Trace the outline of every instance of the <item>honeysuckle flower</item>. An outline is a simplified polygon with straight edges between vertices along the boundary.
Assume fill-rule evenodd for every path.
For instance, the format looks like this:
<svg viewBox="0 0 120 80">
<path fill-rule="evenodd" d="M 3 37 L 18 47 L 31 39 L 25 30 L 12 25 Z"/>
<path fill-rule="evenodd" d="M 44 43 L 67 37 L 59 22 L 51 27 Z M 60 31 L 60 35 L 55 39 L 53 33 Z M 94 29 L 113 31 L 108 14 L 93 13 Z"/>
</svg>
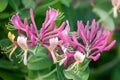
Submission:
<svg viewBox="0 0 120 80">
<path fill-rule="evenodd" d="M 71 67 L 66 70 L 66 71 L 70 71 L 71 70 L 77 65 L 78 65 L 78 64 L 83 62 L 85 58 L 85 55 L 78 51 L 76 51 L 74 55 L 75 62 L 74 63 Z"/>
<path fill-rule="evenodd" d="M 9 40 L 12 42 L 14 47 L 12 49 L 10 53 L 9 58 L 11 61 L 11 57 L 13 53 L 16 49 L 18 45 L 15 43 L 14 38 L 15 40 L 15 35 L 10 32 L 9 31 L 8 36 Z"/>
<path fill-rule="evenodd" d="M 115 19 L 118 15 L 117 12 L 120 7 L 120 0 L 111 0 L 113 7 L 113 15 Z"/>
<path fill-rule="evenodd" d="M 65 28 L 62 32 L 59 32 L 59 36 L 62 41 L 61 45 L 60 46 L 63 52 L 64 53 L 60 55 L 62 55 L 62 59 L 60 60 L 59 65 L 60 65 L 64 64 L 65 66 L 68 65 L 73 64 L 73 67 L 70 68 L 70 70 L 74 67 L 77 62 L 77 64 L 81 62 L 75 59 L 77 58 L 73 56 L 76 55 L 76 52 L 78 56 L 78 51 L 76 50 L 84 51 L 83 48 L 83 47 L 77 40 L 75 36 L 76 35 L 72 35 L 70 39 L 69 35 L 70 27 L 68 21 L 67 24 Z"/>
<path fill-rule="evenodd" d="M 18 14 L 12 16 L 11 21 L 15 27 L 17 30 L 18 28 L 18 35 L 21 36 L 26 36 L 21 33 L 21 30 L 25 32 L 27 36 L 28 38 L 29 36 L 28 44 L 29 42 L 29 47 L 31 47 L 37 45 L 38 39 L 38 32 L 34 19 L 33 11 L 34 10 L 30 9 L 30 15 L 32 22 L 29 26 L 27 18 L 24 19 L 24 23 L 22 22 Z"/>
<path fill-rule="evenodd" d="M 58 44 L 58 38 L 56 37 L 57 38 L 53 38 L 49 39 L 50 44 L 49 48 L 48 48 L 52 56 L 54 63 L 57 63 L 56 55 L 55 55 L 54 51 Z"/>
<path fill-rule="evenodd" d="M 117 40 L 113 40 L 108 46 L 107 44 L 110 38 L 110 32 L 109 30 L 105 32 L 104 31 L 104 26 L 100 26 L 98 23 L 97 24 L 95 20 L 93 20 L 92 23 L 91 27 L 89 27 L 89 23 L 88 21 L 85 27 L 82 22 L 83 21 L 78 21 L 77 23 L 78 27 L 78 31 L 77 32 L 79 36 L 83 41 L 83 44 L 82 44 L 84 47 L 84 51 L 85 49 L 84 55 L 85 53 L 87 57 L 93 59 L 95 61 L 99 59 L 101 52 L 109 50 L 115 45 L 116 41 Z"/>
<path fill-rule="evenodd" d="M 39 44 L 41 46 L 45 46 L 43 47 L 49 48 L 47 49 L 51 52 L 49 53 L 52 53 L 52 57 L 54 58 L 54 62 L 58 61 L 56 59 L 55 61 L 55 56 L 53 54 L 55 46 L 56 45 L 52 45 L 55 44 L 51 41 L 53 40 L 57 40 L 58 32 L 61 32 L 64 28 L 65 22 L 63 22 L 61 26 L 59 27 L 61 28 L 57 28 L 56 23 L 55 25 L 55 21 L 58 15 L 58 11 L 52 8 L 49 8 L 51 9 L 47 11 L 46 14 L 46 18 L 43 24 L 42 23 L 42 28 L 40 30 L 40 35 L 38 32 L 34 19 L 33 11 L 34 10 L 30 9 L 30 15 L 32 23 L 30 24 L 28 24 L 28 21 L 26 17 L 24 20 L 24 22 L 22 22 L 18 14 L 14 15 L 11 20 L 11 21 L 15 27 L 17 30 L 18 28 L 18 35 L 21 36 L 27 37 L 25 38 L 29 40 L 26 40 L 26 43 L 28 47 L 29 50 L 30 48 Z M 24 33 L 23 35 L 21 31 L 23 31 L 27 34 L 25 35 Z M 27 52 L 27 49 L 24 50 L 25 49 L 21 47 L 25 52 Z M 18 45 L 20 46 L 20 44 Z"/>
<path fill-rule="evenodd" d="M 43 24 L 42 23 L 42 28 L 40 30 L 40 39 L 41 45 L 47 48 L 48 48 L 49 44 L 50 46 L 49 39 L 53 38 L 58 37 L 58 32 L 62 32 L 63 31 L 65 26 L 65 22 L 64 21 L 58 29 L 56 23 L 55 25 L 55 20 L 56 20 L 58 15 L 58 11 L 52 8 L 50 8 L 50 10 L 46 12 L 46 18 Z"/>
<path fill-rule="evenodd" d="M 17 42 L 20 47 L 20 49 L 21 47 L 23 51 L 24 49 L 24 55 L 23 59 L 24 65 L 27 65 L 27 53 L 29 48 L 28 47 L 27 42 L 27 38 L 22 36 L 18 36 L 17 41 Z"/>
<path fill-rule="evenodd" d="M 30 10 L 30 15 L 32 23 L 30 24 L 28 24 L 28 21 L 26 17 L 24 20 L 24 22 L 22 22 L 18 14 L 12 16 L 11 21 L 16 29 L 18 30 L 18 37 L 16 43 L 16 45 L 17 43 L 19 47 L 20 45 L 20 47 L 24 52 L 23 57 L 23 61 L 26 66 L 27 64 L 27 53 L 28 49 L 30 49 L 32 47 L 37 45 L 38 41 L 38 31 L 35 23 L 34 18 L 33 10 L 31 8 Z M 16 48 L 16 47 L 15 45 L 15 49 L 14 47 L 10 54 L 10 58 L 12 54 L 15 50 Z M 12 42 L 14 37 L 14 36 L 12 36 L 13 38 L 9 38 L 12 40 Z M 22 34 L 22 32 L 25 32 L 27 34 Z"/>
</svg>

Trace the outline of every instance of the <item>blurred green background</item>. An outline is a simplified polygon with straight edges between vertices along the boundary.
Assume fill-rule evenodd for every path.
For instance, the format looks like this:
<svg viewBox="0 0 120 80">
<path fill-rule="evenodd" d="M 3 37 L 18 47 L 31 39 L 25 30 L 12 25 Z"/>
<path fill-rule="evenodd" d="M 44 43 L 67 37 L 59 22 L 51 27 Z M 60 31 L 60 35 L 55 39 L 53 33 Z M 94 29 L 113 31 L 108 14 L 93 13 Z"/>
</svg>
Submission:
<svg viewBox="0 0 120 80">
<path fill-rule="evenodd" d="M 29 10 L 31 8 L 33 8 L 35 17 L 35 19 L 38 29 L 40 29 L 45 17 L 46 10 L 50 9 L 48 8 L 50 7 L 54 8 L 64 13 L 64 18 L 61 20 L 57 21 L 57 24 L 60 25 L 61 23 L 62 22 L 68 20 L 70 24 L 71 28 L 71 31 L 76 31 L 77 29 L 77 20 L 82 20 L 85 25 L 87 20 L 89 20 L 91 23 L 92 19 L 95 19 L 100 23 L 104 24 L 106 29 L 107 29 L 111 30 L 112 34 L 111 37 L 112 37 L 110 41 L 114 39 L 118 40 L 117 41 L 116 45 L 109 51 L 103 52 L 99 60 L 95 62 L 93 61 L 92 60 L 89 66 L 90 66 L 90 75 L 89 80 L 120 80 L 120 45 L 120 14 L 118 10 L 118 16 L 117 18 L 113 18 L 113 14 L 112 11 L 113 7 L 110 1 L 111 0 L 0 0 L 0 40 L 7 39 L 7 34 L 9 30 L 6 28 L 10 28 L 7 26 L 10 26 L 10 20 L 12 16 L 13 15 L 17 13 L 19 14 L 22 19 L 23 20 L 26 16 L 29 20 L 30 19 Z M 27 68 L 21 63 L 17 63 L 20 61 L 17 59 L 11 62 L 8 57 L 9 54 L 6 55 L 2 49 L 2 47 L 1 46 L 0 53 L 0 80 L 24 80 L 26 79 L 30 80 L 27 78 L 32 76 L 30 75 L 36 75 L 38 74 L 34 74 L 27 70 Z M 11 32 L 15 33 L 18 31 L 14 30 Z"/>
</svg>

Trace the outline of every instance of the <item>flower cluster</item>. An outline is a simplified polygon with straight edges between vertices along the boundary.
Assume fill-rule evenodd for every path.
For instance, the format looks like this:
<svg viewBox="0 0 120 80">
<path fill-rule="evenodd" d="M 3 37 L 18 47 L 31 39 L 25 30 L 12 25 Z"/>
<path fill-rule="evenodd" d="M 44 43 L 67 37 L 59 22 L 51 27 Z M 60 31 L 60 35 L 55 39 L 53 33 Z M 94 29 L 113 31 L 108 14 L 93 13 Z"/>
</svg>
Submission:
<svg viewBox="0 0 120 80">
<path fill-rule="evenodd" d="M 11 20 L 13 24 L 18 31 L 18 34 L 17 41 L 14 41 L 15 36 L 13 34 L 9 33 L 8 36 L 15 46 L 11 52 L 10 55 L 11 56 L 13 52 L 16 48 L 18 45 L 24 52 L 23 56 L 23 61 L 26 66 L 27 64 L 27 54 L 29 49 L 31 49 L 31 47 L 36 46 L 39 44 L 39 46 L 42 46 L 48 49 L 49 53 L 48 52 L 49 56 L 53 59 L 53 62 L 54 64 L 59 63 L 60 67 L 62 65 L 66 66 L 72 64 L 72 66 L 66 70 L 70 70 L 74 68 L 77 64 L 81 63 L 87 58 L 92 59 L 95 61 L 99 59 L 101 52 L 108 50 L 109 50 L 113 47 L 116 42 L 114 39 L 109 45 L 107 44 L 110 38 L 110 31 L 108 31 L 104 32 L 104 26 L 100 26 L 95 20 L 92 21 L 92 25 L 90 27 L 89 22 L 89 20 L 85 26 L 83 25 L 82 21 L 78 21 L 77 23 L 78 29 L 75 35 L 74 33 L 70 34 L 70 26 L 68 21 L 64 22 L 58 27 L 55 22 L 58 16 L 58 11 L 52 8 L 50 8 L 50 10 L 46 12 L 46 17 L 44 23 L 42 24 L 42 28 L 38 32 L 34 19 L 33 11 L 34 10 L 30 9 L 30 15 L 32 23 L 28 25 L 28 21 L 25 17 L 24 22 L 22 22 L 18 14 L 14 15 Z M 25 34 L 21 33 L 23 32 L 27 33 Z M 82 42 L 78 41 L 81 39 Z M 76 37 L 77 35 L 79 38 L 79 39 Z"/>
</svg>

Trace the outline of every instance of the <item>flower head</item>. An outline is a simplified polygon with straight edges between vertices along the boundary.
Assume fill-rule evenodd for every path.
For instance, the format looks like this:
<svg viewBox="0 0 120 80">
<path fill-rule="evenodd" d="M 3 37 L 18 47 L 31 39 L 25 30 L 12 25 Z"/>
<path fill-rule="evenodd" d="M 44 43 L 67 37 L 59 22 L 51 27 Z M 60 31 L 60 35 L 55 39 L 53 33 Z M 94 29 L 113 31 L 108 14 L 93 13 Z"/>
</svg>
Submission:
<svg viewBox="0 0 120 80">
<path fill-rule="evenodd" d="M 100 27 L 98 23 L 97 24 L 95 20 L 93 20 L 92 23 L 91 27 L 89 27 L 89 23 L 88 21 L 85 27 L 82 22 L 83 21 L 78 21 L 77 26 L 78 24 L 78 30 L 77 32 L 79 36 L 83 41 L 84 44 L 83 45 L 85 49 L 84 48 L 86 56 L 94 60 L 94 61 L 98 60 L 99 57 L 101 52 L 109 50 L 113 47 L 116 42 L 116 40 L 113 40 L 108 46 L 107 44 L 110 38 L 110 31 L 107 31 L 105 34 L 104 30 L 104 26 L 102 26 Z"/>
<path fill-rule="evenodd" d="M 58 37 L 58 32 L 62 32 L 63 31 L 65 26 L 65 22 L 64 21 L 58 29 L 57 26 L 55 22 L 56 19 L 58 15 L 58 11 L 52 8 L 50 8 L 50 10 L 46 12 L 46 18 L 43 24 L 42 23 L 42 28 L 40 30 L 40 39 L 41 45 L 47 48 L 48 48 L 49 44 L 50 46 L 49 40 L 53 38 Z"/>
<path fill-rule="evenodd" d="M 64 28 L 65 23 L 62 24 L 60 28 L 57 28 L 56 23 L 55 25 L 55 21 L 58 15 L 58 11 L 52 8 L 49 8 L 51 9 L 47 11 L 46 14 L 46 18 L 43 24 L 42 23 L 42 28 L 40 30 L 40 36 L 37 35 L 39 34 L 34 20 L 33 10 L 31 8 L 30 11 L 30 15 L 32 23 L 30 24 L 28 24 L 28 21 L 26 17 L 24 20 L 24 22 L 22 22 L 18 14 L 17 14 L 12 17 L 11 21 L 15 27 L 17 30 L 18 28 L 18 33 L 19 37 L 17 38 L 17 42 L 19 46 L 23 49 L 25 53 L 24 52 L 24 56 L 28 56 L 25 54 L 27 54 L 27 50 L 34 46 L 36 46 L 38 43 L 38 41 L 40 45 L 45 47 L 48 48 L 49 52 L 51 53 L 55 63 L 58 60 L 55 60 L 54 50 L 59 42 L 58 41 L 57 36 L 58 38 L 58 32 L 63 30 Z M 24 63 L 27 64 L 25 61 L 26 61 L 26 57 L 24 57 Z M 22 31 L 26 33 L 26 35 L 21 33 L 23 32 Z M 55 44 L 54 42 L 55 40 Z"/>
<path fill-rule="evenodd" d="M 30 44 L 29 47 L 35 46 L 37 44 L 38 32 L 34 19 L 33 11 L 34 10 L 30 9 L 30 14 L 32 22 L 29 26 L 27 18 L 24 19 L 24 22 L 22 22 L 18 14 L 12 16 L 11 22 L 12 22 L 16 29 L 18 29 L 18 35 L 21 36 L 25 36 L 29 37 L 28 43 Z M 21 31 L 23 31 L 27 34 L 26 35 L 22 34 Z"/>
</svg>

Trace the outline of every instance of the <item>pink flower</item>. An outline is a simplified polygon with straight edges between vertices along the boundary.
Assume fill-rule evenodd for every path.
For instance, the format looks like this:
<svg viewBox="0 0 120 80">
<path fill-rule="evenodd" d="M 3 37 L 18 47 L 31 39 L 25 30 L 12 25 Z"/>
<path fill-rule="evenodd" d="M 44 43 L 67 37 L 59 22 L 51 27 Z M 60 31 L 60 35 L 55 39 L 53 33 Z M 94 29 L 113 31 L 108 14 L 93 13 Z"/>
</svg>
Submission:
<svg viewBox="0 0 120 80">
<path fill-rule="evenodd" d="M 28 21 L 25 17 L 24 22 L 22 22 L 18 14 L 14 15 L 11 20 L 16 29 L 18 29 L 18 36 L 19 34 L 18 40 L 20 36 L 21 37 L 25 37 L 27 46 L 29 47 L 27 48 L 30 48 L 37 45 L 39 41 L 41 47 L 42 46 L 43 46 L 48 49 L 51 54 L 55 64 L 57 60 L 56 59 L 56 55 L 55 57 L 54 51 L 59 43 L 58 38 L 57 40 L 58 34 L 59 31 L 60 33 L 63 29 L 64 31 L 65 23 L 64 21 L 61 26 L 59 27 L 61 28 L 57 28 L 57 24 L 56 26 L 55 21 L 56 20 L 58 15 L 58 11 L 52 8 L 49 8 L 51 9 L 47 11 L 46 14 L 46 18 L 43 24 L 42 25 L 42 29 L 41 27 L 40 32 L 39 34 L 38 32 L 34 19 L 33 11 L 34 10 L 30 9 L 30 15 L 32 22 L 31 24 L 28 24 Z M 22 34 L 21 31 L 23 31 L 27 34 L 26 35 Z M 22 44 L 19 44 L 19 46 L 23 49 L 25 49 L 21 47 Z M 19 40 L 18 43 L 21 43 Z M 23 51 L 27 52 L 26 50 Z M 56 41 L 56 43 L 53 42 Z M 40 35 L 39 37 L 38 34 Z M 25 59 L 24 61 L 26 61 Z"/>
<path fill-rule="evenodd" d="M 84 46 L 81 45 L 77 40 L 76 36 L 73 34 L 72 34 L 71 38 L 69 35 L 70 27 L 68 22 L 66 22 L 67 24 L 64 30 L 63 31 L 58 33 L 61 41 L 61 44 L 59 45 L 61 48 L 62 52 L 59 51 L 62 56 L 62 58 L 59 64 L 60 65 L 64 64 L 66 66 L 72 64 L 74 65 L 70 68 L 66 70 L 72 70 L 70 69 L 74 68 L 74 66 L 78 64 L 83 62 L 85 57 L 86 56 L 82 53 L 80 52 L 84 52 Z M 84 55 L 83 59 L 82 56 L 82 55 Z"/>
<path fill-rule="evenodd" d="M 38 32 L 34 19 L 33 11 L 34 10 L 30 9 L 30 15 L 32 22 L 29 26 L 27 18 L 24 19 L 24 22 L 22 22 L 18 14 L 12 16 L 11 22 L 12 22 L 16 29 L 18 29 L 18 32 L 19 36 L 26 36 L 21 33 L 21 31 L 23 31 L 27 34 L 25 35 L 31 39 L 27 40 L 28 44 L 29 42 L 29 47 L 35 46 L 37 44 Z"/>
<path fill-rule="evenodd" d="M 55 21 L 58 15 L 58 11 L 52 8 L 50 8 L 50 10 L 46 12 L 46 18 L 43 24 L 42 23 L 42 28 L 40 30 L 40 39 L 41 45 L 47 48 L 48 48 L 49 44 L 50 46 L 49 39 L 58 37 L 58 32 L 60 32 L 64 29 L 65 23 L 64 21 L 61 26 L 58 28 L 57 29 L 57 24 L 56 26 Z"/>
<path fill-rule="evenodd" d="M 100 27 L 98 23 L 97 24 L 95 20 L 93 20 L 92 23 L 91 27 L 89 27 L 89 23 L 88 21 L 85 27 L 82 22 L 83 21 L 78 21 L 77 23 L 78 27 L 78 31 L 77 32 L 79 36 L 83 41 L 83 46 L 85 47 L 84 51 L 85 49 L 85 53 L 83 53 L 87 55 L 86 56 L 94 60 L 95 61 L 99 59 L 101 52 L 109 50 L 115 45 L 116 41 L 117 40 L 113 40 L 109 45 L 107 44 L 110 38 L 110 31 L 107 31 L 105 34 L 104 30 L 104 26 L 102 26 Z"/>
</svg>

